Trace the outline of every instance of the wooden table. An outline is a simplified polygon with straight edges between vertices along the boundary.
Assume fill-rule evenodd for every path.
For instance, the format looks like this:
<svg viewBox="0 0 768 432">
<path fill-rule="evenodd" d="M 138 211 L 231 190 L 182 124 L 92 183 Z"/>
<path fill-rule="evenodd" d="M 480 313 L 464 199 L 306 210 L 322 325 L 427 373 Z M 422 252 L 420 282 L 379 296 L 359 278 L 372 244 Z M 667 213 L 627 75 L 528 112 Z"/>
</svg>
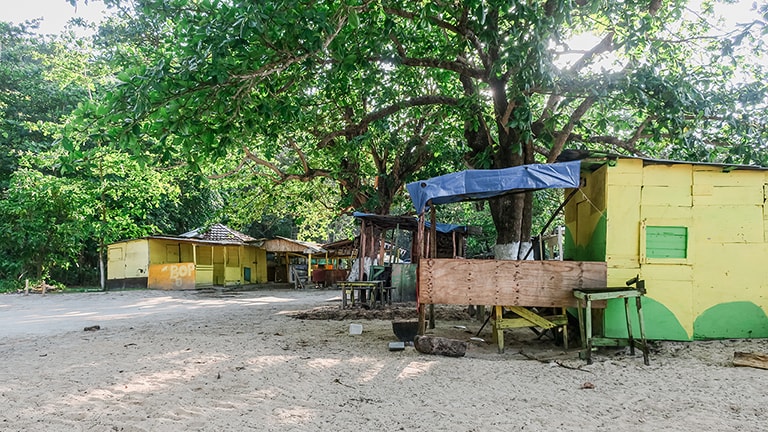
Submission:
<svg viewBox="0 0 768 432">
<path fill-rule="evenodd" d="M 573 294 L 578 301 L 578 314 L 582 344 L 582 354 L 588 364 L 592 364 L 591 353 L 594 346 L 629 346 L 631 355 L 634 355 L 634 350 L 636 346 L 642 350 L 645 365 L 649 365 L 649 351 L 645 335 L 641 298 L 646 292 L 644 282 L 635 280 L 636 288 L 622 287 L 616 288 L 574 289 Z M 609 300 L 611 299 L 624 299 L 624 303 L 628 335 L 628 339 L 618 338 L 594 337 L 592 333 L 592 319 L 591 310 L 593 301 Z M 629 299 L 635 297 L 640 335 L 639 341 L 633 337 L 630 315 Z"/>
<path fill-rule="evenodd" d="M 342 308 L 346 308 L 348 302 L 352 307 L 355 303 L 355 298 L 357 297 L 358 302 L 367 304 L 370 307 L 374 307 L 378 300 L 382 305 L 385 300 L 386 295 L 384 291 L 384 281 L 342 281 L 335 284 L 341 289 L 342 301 Z M 391 304 L 391 291 L 388 299 Z M 347 301 L 349 297 L 349 302 Z"/>
</svg>

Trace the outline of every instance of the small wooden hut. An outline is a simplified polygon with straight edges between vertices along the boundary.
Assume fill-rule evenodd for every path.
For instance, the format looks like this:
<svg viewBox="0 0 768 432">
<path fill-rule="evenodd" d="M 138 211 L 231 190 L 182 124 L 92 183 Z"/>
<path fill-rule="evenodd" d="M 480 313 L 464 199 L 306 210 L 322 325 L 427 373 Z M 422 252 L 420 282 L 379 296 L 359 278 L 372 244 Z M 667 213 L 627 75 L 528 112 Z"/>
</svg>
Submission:
<svg viewBox="0 0 768 432">
<path fill-rule="evenodd" d="M 151 236 L 108 244 L 107 288 L 191 289 L 208 286 L 226 286 L 266 282 L 266 250 L 252 243 L 256 239 L 220 224 L 216 224 L 206 229 L 198 229 L 177 236 L 167 235 Z"/>
<path fill-rule="evenodd" d="M 323 257 L 326 251 L 317 243 L 302 241 L 278 236 L 272 239 L 264 240 L 259 243 L 274 258 L 270 260 L 268 271 L 268 280 L 272 282 L 293 283 L 307 282 L 311 277 L 311 265 L 313 257 Z"/>
</svg>

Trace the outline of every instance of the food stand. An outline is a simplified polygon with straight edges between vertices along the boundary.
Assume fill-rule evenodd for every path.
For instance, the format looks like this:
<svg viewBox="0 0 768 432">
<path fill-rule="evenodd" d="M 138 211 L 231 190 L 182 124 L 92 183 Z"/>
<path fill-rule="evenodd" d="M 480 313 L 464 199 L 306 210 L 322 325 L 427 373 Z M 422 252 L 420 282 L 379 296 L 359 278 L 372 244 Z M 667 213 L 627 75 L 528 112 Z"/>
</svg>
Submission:
<svg viewBox="0 0 768 432">
<path fill-rule="evenodd" d="M 414 261 L 418 262 L 417 297 L 419 312 L 419 334 L 425 334 L 426 305 L 443 304 L 460 305 L 493 306 L 492 319 L 493 335 L 500 352 L 504 350 L 503 329 L 515 327 L 536 327 L 547 329 L 567 325 L 565 308 L 577 306 L 573 293 L 574 289 L 606 286 L 607 267 L 606 262 L 566 261 L 477 260 L 436 258 L 433 252 L 434 247 L 431 242 L 429 248 L 420 247 L 414 255 Z M 497 170 L 469 170 L 410 183 L 407 187 L 419 218 L 416 244 L 425 245 L 426 211 L 430 211 L 433 228 L 436 205 L 465 201 L 486 199 L 508 194 L 551 188 L 578 188 L 580 181 L 580 161 L 551 164 L 532 164 Z M 516 313 L 517 318 L 504 318 L 503 309 Z M 554 315 L 541 313 L 537 308 L 558 310 Z"/>
</svg>

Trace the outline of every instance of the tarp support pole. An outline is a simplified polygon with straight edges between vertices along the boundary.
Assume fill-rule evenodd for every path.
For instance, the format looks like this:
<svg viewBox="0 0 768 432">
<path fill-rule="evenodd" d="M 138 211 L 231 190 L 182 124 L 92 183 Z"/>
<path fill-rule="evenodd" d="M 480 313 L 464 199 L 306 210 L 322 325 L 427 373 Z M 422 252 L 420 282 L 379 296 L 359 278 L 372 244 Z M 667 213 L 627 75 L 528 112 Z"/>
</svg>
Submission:
<svg viewBox="0 0 768 432">
<path fill-rule="evenodd" d="M 419 215 L 416 237 L 416 243 L 415 254 L 412 258 L 412 262 L 420 266 L 421 265 L 420 261 L 423 254 L 424 240 L 424 233 L 425 217 L 423 211 Z M 424 304 L 420 302 L 419 298 L 420 296 L 420 272 L 417 271 L 416 286 L 416 292 L 418 315 L 418 335 L 424 335 L 426 330 L 425 321 L 425 311 Z"/>
<path fill-rule="evenodd" d="M 575 195 L 579 190 L 578 188 L 575 188 L 566 198 L 560 205 L 553 213 L 547 222 L 542 229 L 539 235 L 539 244 L 541 242 L 543 235 L 560 212 Z M 528 250 L 523 260 L 526 260 L 532 251 L 533 247 Z"/>
</svg>

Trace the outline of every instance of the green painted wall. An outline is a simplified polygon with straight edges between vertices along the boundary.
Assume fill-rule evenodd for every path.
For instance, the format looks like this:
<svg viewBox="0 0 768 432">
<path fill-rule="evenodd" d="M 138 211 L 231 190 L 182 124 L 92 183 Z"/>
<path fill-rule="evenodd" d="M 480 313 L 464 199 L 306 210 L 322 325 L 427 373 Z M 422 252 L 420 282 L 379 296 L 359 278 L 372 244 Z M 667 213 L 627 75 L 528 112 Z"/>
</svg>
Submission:
<svg viewBox="0 0 768 432">
<path fill-rule="evenodd" d="M 599 219 L 593 230 L 588 243 L 580 245 L 575 244 L 574 236 L 570 229 L 566 226 L 564 241 L 564 257 L 566 260 L 587 261 L 606 261 L 606 226 L 607 228 L 606 214 L 603 214 Z"/>
<path fill-rule="evenodd" d="M 694 339 L 739 338 L 768 338 L 768 318 L 762 308 L 751 302 L 741 301 L 739 302 L 721 303 L 710 308 L 696 318 L 694 325 Z"/>
<path fill-rule="evenodd" d="M 642 304 L 644 321 L 647 339 L 656 340 L 673 340 L 686 341 L 690 339 L 687 333 L 676 317 L 674 313 L 661 303 L 649 297 L 642 297 Z M 627 338 L 627 331 L 624 302 L 620 299 L 609 300 L 604 316 L 604 334 L 608 337 Z M 632 322 L 633 336 L 638 338 L 640 334 L 635 300 L 630 298 L 630 321 Z"/>
</svg>

